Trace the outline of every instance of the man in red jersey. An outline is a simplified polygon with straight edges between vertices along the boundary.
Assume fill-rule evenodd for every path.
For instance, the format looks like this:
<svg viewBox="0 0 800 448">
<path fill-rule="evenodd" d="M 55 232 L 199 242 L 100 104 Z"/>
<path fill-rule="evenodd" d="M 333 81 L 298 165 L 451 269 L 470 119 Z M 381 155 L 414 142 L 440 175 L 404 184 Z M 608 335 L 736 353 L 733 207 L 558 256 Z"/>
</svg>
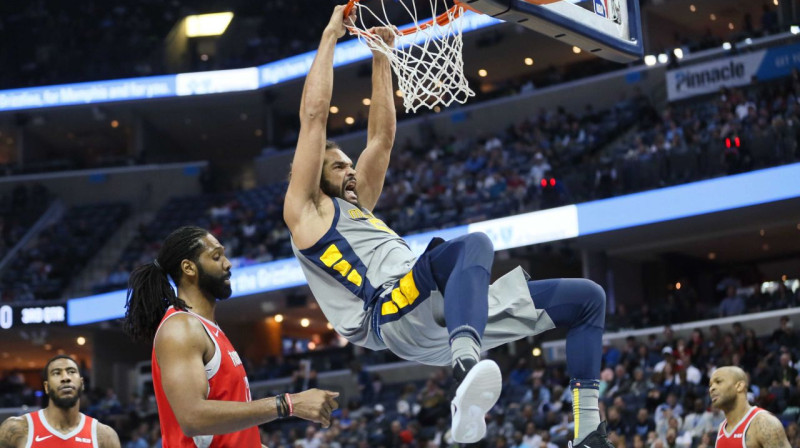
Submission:
<svg viewBox="0 0 800 448">
<path fill-rule="evenodd" d="M 750 405 L 747 400 L 748 380 L 746 373 L 740 368 L 735 366 L 728 366 L 719 368 L 713 372 L 710 380 L 709 391 L 712 406 L 724 412 L 726 419 L 720 426 L 717 436 L 716 448 L 790 448 L 785 431 L 780 421 L 766 410 Z"/>
<path fill-rule="evenodd" d="M 80 399 L 84 386 L 83 379 L 80 375 L 78 364 L 67 355 L 59 355 L 49 360 L 43 371 L 44 389 L 49 398 L 49 405 L 44 409 L 17 417 L 10 417 L 0 427 L 0 448 L 85 448 L 89 447 L 100 448 L 120 448 L 120 442 L 116 432 L 110 427 L 79 412 Z"/>
<path fill-rule="evenodd" d="M 261 447 L 258 425 L 283 417 L 293 416 L 330 426 L 330 413 L 339 406 L 335 399 L 339 393 L 315 389 L 252 401 L 245 371 L 239 356 L 214 319 L 216 302 L 231 297 L 231 264 L 225 255 L 225 249 L 214 236 L 202 228 L 187 226 L 176 230 L 167 237 L 154 262 L 139 267 L 132 272 L 129 283 L 125 329 L 134 339 L 153 341 L 152 372 L 164 448 L 189 447 L 231 447 L 242 448 Z M 177 286 L 177 294 L 170 284 L 169 276 Z"/>
</svg>

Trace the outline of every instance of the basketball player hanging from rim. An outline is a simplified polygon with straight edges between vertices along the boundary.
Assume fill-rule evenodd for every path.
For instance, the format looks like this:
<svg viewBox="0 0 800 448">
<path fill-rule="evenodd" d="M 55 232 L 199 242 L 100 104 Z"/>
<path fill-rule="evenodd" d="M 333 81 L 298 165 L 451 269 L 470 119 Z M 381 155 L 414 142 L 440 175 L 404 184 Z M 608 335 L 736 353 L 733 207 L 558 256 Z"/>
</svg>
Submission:
<svg viewBox="0 0 800 448">
<path fill-rule="evenodd" d="M 482 351 L 556 327 L 567 328 L 567 367 L 573 389 L 575 430 L 574 441 L 590 448 L 610 446 L 598 410 L 598 392 L 605 313 L 605 293 L 596 283 L 583 279 L 529 281 L 522 268 L 517 268 L 489 286 L 494 247 L 486 234 L 474 233 L 446 241 L 435 237 L 423 254 L 416 258 L 405 241 L 373 215 L 383 184 L 395 136 L 396 121 L 389 61 L 380 52 L 373 52 L 372 92 L 366 146 L 355 165 L 334 142 L 326 141 L 326 127 L 332 92 L 334 45 L 345 33 L 343 6 L 337 6 L 322 36 L 321 43 L 306 80 L 300 106 L 301 125 L 284 207 L 284 218 L 292 234 L 292 246 L 316 300 L 335 330 L 354 344 L 375 350 L 388 349 L 402 358 L 430 365 L 451 365 L 458 387 L 452 402 L 452 436 L 459 443 L 477 442 L 486 434 L 484 415 L 498 400 L 502 381 L 498 366 L 492 361 L 479 359 Z M 391 46 L 395 38 L 393 29 L 385 27 L 370 30 Z"/>
</svg>

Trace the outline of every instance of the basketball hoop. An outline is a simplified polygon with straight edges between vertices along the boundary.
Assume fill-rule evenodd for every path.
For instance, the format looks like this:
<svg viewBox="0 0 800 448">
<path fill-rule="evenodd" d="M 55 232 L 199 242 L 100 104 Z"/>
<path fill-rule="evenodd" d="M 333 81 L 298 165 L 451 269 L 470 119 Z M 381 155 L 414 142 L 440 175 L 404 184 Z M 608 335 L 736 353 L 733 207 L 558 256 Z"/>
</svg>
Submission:
<svg viewBox="0 0 800 448">
<path fill-rule="evenodd" d="M 464 11 L 464 7 L 457 2 L 453 6 L 448 8 L 443 0 L 429 0 L 431 9 L 431 20 L 419 21 L 416 5 L 413 0 L 395 0 L 410 17 L 412 24 L 402 30 L 397 30 L 392 24 L 386 11 L 385 0 L 380 0 L 381 7 L 377 14 L 366 3 L 370 1 L 349 0 L 343 14 L 347 18 L 353 8 L 358 8 L 358 20 L 347 29 L 371 49 L 385 55 L 389 60 L 392 68 L 398 80 L 398 85 L 403 97 L 403 104 L 406 112 L 416 111 L 423 106 L 433 109 L 436 105 L 447 106 L 454 101 L 463 103 L 475 94 L 469 87 L 463 72 L 462 42 L 462 25 L 458 19 Z M 379 37 L 369 31 L 370 27 L 364 24 L 365 17 L 372 18 L 381 26 L 396 29 L 396 37 L 394 46 L 389 46 Z M 410 1 L 411 7 L 405 4 Z"/>
</svg>

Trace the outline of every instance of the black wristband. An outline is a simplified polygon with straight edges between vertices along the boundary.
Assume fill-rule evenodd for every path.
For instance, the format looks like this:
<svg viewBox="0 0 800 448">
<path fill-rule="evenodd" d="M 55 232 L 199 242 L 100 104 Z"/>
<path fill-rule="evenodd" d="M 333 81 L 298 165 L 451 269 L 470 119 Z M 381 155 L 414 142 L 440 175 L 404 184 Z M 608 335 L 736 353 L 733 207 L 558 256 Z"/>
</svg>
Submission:
<svg viewBox="0 0 800 448">
<path fill-rule="evenodd" d="M 277 395 L 276 397 L 275 395 L 276 404 L 276 408 L 278 416 L 279 419 L 283 419 L 287 416 L 284 408 L 284 404 L 282 399 L 282 395 Z"/>
</svg>

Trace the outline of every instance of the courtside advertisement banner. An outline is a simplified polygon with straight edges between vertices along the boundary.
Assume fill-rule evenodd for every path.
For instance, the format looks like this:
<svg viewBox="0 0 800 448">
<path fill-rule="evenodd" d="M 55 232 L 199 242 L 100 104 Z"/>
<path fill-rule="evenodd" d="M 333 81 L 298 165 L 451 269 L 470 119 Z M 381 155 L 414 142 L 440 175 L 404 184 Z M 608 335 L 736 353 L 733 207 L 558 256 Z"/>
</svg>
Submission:
<svg viewBox="0 0 800 448">
<path fill-rule="evenodd" d="M 675 101 L 699 95 L 717 92 L 721 87 L 737 87 L 750 84 L 755 79 L 761 81 L 790 75 L 792 69 L 800 66 L 800 44 L 794 44 L 755 52 L 733 57 L 721 59 L 712 62 L 684 67 L 666 72 L 666 78 L 668 101 Z"/>
</svg>

